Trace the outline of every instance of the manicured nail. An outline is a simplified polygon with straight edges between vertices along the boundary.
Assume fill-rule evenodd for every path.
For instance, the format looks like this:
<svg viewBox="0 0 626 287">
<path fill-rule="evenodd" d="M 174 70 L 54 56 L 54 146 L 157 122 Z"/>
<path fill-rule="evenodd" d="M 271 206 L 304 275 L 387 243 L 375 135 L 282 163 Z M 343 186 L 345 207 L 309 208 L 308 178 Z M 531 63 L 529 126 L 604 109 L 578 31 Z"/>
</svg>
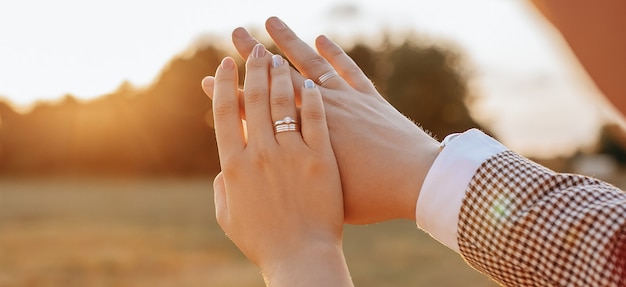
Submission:
<svg viewBox="0 0 626 287">
<path fill-rule="evenodd" d="M 286 26 L 284 22 L 278 18 L 277 17 L 273 17 L 268 20 L 268 21 L 271 26 L 275 29 L 282 29 L 286 28 Z"/>
<path fill-rule="evenodd" d="M 264 56 L 265 54 L 265 48 L 262 44 L 258 44 L 254 46 L 252 53 L 252 57 L 255 58 L 260 58 Z"/>
<path fill-rule="evenodd" d="M 235 68 L 235 64 L 232 58 L 228 57 L 227 57 L 223 59 L 221 65 L 222 69 L 227 70 L 232 70 Z"/>
<path fill-rule="evenodd" d="M 316 87 L 315 82 L 310 79 L 306 79 L 304 82 L 304 87 L 308 89 L 311 89 Z"/>
<path fill-rule="evenodd" d="M 282 65 L 284 61 L 283 58 L 279 55 L 277 54 L 272 56 L 272 65 L 274 68 L 278 67 Z"/>
</svg>

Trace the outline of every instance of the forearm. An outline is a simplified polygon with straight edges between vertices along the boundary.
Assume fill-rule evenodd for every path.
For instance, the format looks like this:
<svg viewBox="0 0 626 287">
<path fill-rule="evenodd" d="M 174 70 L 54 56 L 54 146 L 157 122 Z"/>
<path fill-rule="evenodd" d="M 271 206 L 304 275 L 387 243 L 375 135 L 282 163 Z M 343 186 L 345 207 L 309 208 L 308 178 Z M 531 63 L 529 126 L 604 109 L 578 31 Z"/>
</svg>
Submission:
<svg viewBox="0 0 626 287">
<path fill-rule="evenodd" d="M 623 286 L 626 273 L 626 217 L 626 194 L 615 187 L 596 179 L 578 175 L 555 173 L 508 150 L 495 156 L 483 164 L 469 184 L 459 218 L 459 246 L 462 254 L 473 267 L 488 274 L 505 286 L 519 286 L 525 284 L 541 286 Z"/>
<path fill-rule="evenodd" d="M 261 266 L 264 279 L 268 287 L 306 287 L 310 286 L 349 287 L 353 286 L 341 245 L 321 243 L 307 246 L 296 253 L 291 253 L 288 259 L 279 262 L 275 264 L 267 264 Z"/>
<path fill-rule="evenodd" d="M 585 176 L 556 173 L 508 150 L 496 141 L 475 130 L 470 130 L 451 142 L 437 158 L 427 177 L 418 202 L 416 218 L 420 226 L 444 244 L 460 253 L 470 265 L 506 286 L 623 286 L 626 273 L 626 204 L 626 193 L 606 183 Z"/>
</svg>

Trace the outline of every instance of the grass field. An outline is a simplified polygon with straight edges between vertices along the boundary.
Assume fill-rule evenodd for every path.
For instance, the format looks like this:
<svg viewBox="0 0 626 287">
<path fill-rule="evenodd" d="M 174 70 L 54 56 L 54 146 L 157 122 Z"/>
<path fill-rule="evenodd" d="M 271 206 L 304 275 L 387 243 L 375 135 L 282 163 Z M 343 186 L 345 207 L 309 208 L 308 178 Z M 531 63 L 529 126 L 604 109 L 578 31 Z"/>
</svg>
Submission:
<svg viewBox="0 0 626 287">
<path fill-rule="evenodd" d="M 258 269 L 248 261 L 224 235 L 215 220 L 210 179 L 83 179 L 50 178 L 46 179 L 0 179 L 0 287 L 27 286 L 32 287 L 49 286 L 80 287 L 103 286 L 212 286 L 264 286 Z M 460 257 L 417 229 L 412 222 L 399 221 L 367 226 L 346 226 L 344 248 L 355 286 L 498 286 L 465 264 Z"/>
</svg>

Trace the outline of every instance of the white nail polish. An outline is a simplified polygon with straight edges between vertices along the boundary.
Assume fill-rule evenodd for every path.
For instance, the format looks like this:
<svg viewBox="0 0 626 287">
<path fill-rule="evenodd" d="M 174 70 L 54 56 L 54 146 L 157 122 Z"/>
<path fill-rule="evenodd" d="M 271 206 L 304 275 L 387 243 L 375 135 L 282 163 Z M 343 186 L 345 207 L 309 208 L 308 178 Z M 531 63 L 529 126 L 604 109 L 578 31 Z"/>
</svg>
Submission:
<svg viewBox="0 0 626 287">
<path fill-rule="evenodd" d="M 284 61 L 282 57 L 279 55 L 273 55 L 272 58 L 272 65 L 274 68 L 278 67 L 282 65 Z"/>
<path fill-rule="evenodd" d="M 256 58 L 260 58 L 264 56 L 265 54 L 265 48 L 262 44 L 258 44 L 254 46 L 252 53 L 252 57 Z"/>
<path fill-rule="evenodd" d="M 315 84 L 311 79 L 306 79 L 304 82 L 304 87 L 308 89 L 316 88 L 315 87 L 316 85 Z"/>
</svg>

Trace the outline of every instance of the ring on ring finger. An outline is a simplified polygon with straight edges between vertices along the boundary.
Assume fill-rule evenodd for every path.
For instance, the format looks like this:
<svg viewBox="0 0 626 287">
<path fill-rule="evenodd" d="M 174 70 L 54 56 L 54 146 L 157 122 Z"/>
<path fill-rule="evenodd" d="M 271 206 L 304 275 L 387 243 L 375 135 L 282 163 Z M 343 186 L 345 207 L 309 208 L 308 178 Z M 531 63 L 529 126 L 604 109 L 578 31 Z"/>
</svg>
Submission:
<svg viewBox="0 0 626 287">
<path fill-rule="evenodd" d="M 295 120 L 288 116 L 280 120 L 276 121 L 274 124 L 274 133 L 276 134 L 284 132 L 295 131 L 299 131 L 299 123 Z"/>
<path fill-rule="evenodd" d="M 319 77 L 318 78 L 317 82 L 320 86 L 325 82 L 330 79 L 336 76 L 340 76 L 339 75 L 334 69 L 327 72 L 326 72 Z"/>
</svg>

